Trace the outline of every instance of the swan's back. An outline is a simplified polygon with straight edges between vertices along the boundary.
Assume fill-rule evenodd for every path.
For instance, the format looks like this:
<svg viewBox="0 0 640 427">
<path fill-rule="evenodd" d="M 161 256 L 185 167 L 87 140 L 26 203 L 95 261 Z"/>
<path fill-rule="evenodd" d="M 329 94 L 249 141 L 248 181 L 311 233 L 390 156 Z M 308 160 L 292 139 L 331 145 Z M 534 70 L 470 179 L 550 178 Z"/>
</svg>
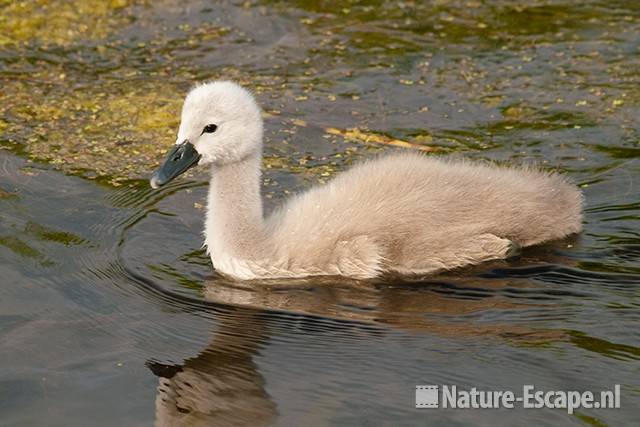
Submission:
<svg viewBox="0 0 640 427">
<path fill-rule="evenodd" d="M 359 164 L 323 186 L 314 188 L 293 198 L 269 217 L 268 224 L 278 246 L 290 252 L 319 257 L 321 251 L 359 236 L 369 237 L 385 248 L 385 258 L 420 251 L 422 257 L 429 257 L 429 250 L 437 250 L 452 241 L 468 238 L 488 233 L 527 246 L 568 235 L 580 231 L 582 196 L 575 186 L 569 183 L 560 175 L 539 171 L 533 168 L 506 168 L 493 165 L 435 158 L 413 153 L 406 153 L 382 157 Z"/>
</svg>

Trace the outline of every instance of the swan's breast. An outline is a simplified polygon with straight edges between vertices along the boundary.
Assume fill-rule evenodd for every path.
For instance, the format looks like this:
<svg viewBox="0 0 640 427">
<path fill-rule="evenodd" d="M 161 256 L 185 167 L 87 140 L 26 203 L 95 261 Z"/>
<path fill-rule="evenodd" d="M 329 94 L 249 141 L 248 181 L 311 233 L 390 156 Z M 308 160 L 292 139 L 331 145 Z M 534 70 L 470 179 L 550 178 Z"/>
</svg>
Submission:
<svg viewBox="0 0 640 427">
<path fill-rule="evenodd" d="M 222 274 L 241 280 L 249 280 L 256 279 L 263 276 L 259 272 L 263 269 L 254 263 L 248 260 L 235 257 L 228 255 L 217 256 L 211 254 L 211 258 L 214 268 Z"/>
</svg>

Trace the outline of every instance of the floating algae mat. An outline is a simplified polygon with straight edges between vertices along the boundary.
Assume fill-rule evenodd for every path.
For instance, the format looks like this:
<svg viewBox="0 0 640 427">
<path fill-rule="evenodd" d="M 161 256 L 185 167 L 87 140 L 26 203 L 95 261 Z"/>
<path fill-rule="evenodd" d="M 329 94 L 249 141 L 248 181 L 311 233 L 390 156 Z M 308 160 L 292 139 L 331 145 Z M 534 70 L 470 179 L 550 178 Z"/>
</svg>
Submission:
<svg viewBox="0 0 640 427">
<path fill-rule="evenodd" d="M 457 1 L 416 3 L 360 2 L 345 6 L 338 2 L 298 3 L 296 9 L 279 2 L 246 2 L 242 7 L 192 2 L 188 7 L 173 1 L 150 2 L 121 0 L 108 2 L 46 1 L 3 2 L 0 49 L 2 90 L 0 94 L 0 126 L 3 146 L 71 172 L 114 183 L 146 177 L 175 139 L 182 99 L 192 84 L 210 78 L 234 79 L 254 90 L 267 112 L 266 157 L 291 156 L 298 168 L 311 155 L 319 166 L 337 161 L 337 170 L 349 163 L 359 145 L 399 146 L 443 153 L 457 151 L 479 153 L 509 146 L 535 161 L 541 152 L 538 143 L 572 158 L 581 146 L 593 147 L 593 156 L 607 154 L 592 143 L 605 135 L 626 147 L 637 146 L 638 67 L 636 32 L 639 25 L 637 7 L 631 2 L 617 10 L 587 2 L 534 2 L 529 7 L 506 2 Z"/>
</svg>

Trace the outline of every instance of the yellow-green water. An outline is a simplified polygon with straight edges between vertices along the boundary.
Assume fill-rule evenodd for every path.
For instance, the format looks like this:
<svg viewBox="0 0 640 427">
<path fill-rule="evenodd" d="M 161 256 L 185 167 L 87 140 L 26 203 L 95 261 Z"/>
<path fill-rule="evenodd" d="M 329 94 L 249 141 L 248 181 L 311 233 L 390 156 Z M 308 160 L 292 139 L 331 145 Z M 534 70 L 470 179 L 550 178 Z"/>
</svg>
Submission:
<svg viewBox="0 0 640 427">
<path fill-rule="evenodd" d="M 633 1 L 559 1 L 297 2 L 29 1 L 0 1 L 0 352 L 0 415 L 6 425 L 146 425 L 184 418 L 214 425 L 634 425 L 639 419 L 640 312 L 639 141 L 640 118 L 640 3 Z M 372 285 L 315 281 L 272 288 L 238 287 L 215 276 L 200 244 L 207 176 L 198 172 L 153 192 L 145 181 L 175 139 L 182 97 L 194 83 L 208 79 L 233 79 L 251 88 L 264 108 L 266 125 L 264 195 L 270 209 L 288 194 L 325 181 L 355 161 L 391 147 L 386 143 L 400 141 L 438 153 L 516 163 L 536 163 L 568 173 L 586 194 L 585 232 L 575 239 L 525 251 L 520 259 L 495 263 L 411 284 Z M 621 410 L 580 410 L 576 416 L 557 410 L 415 410 L 413 393 L 416 384 L 445 384 L 501 390 L 532 384 L 544 389 L 600 391 L 621 383 Z"/>
</svg>

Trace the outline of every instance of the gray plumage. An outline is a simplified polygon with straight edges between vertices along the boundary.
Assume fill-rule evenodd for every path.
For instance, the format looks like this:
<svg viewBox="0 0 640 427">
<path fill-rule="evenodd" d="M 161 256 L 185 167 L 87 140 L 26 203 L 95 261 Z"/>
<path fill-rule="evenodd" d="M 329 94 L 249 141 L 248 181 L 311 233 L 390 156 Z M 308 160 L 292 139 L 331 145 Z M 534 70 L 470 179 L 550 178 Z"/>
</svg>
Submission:
<svg viewBox="0 0 640 427">
<path fill-rule="evenodd" d="M 316 187 L 290 199 L 264 219 L 260 194 L 260 174 L 262 139 L 262 121 L 259 108 L 248 92 L 231 82 L 213 82 L 194 88 L 185 101 L 178 141 L 190 140 L 201 157 L 200 164 L 211 164 L 211 177 L 205 226 L 205 242 L 215 268 L 224 274 L 239 279 L 254 279 L 324 275 L 338 275 L 368 280 L 384 274 L 423 275 L 507 257 L 519 246 L 524 247 L 563 237 L 581 231 L 582 196 L 577 188 L 560 175 L 529 168 L 507 168 L 494 165 L 442 159 L 414 153 L 395 154 L 364 162 L 341 174 L 325 185 Z M 216 123 L 219 129 L 211 135 L 199 133 L 207 123 Z"/>
</svg>

